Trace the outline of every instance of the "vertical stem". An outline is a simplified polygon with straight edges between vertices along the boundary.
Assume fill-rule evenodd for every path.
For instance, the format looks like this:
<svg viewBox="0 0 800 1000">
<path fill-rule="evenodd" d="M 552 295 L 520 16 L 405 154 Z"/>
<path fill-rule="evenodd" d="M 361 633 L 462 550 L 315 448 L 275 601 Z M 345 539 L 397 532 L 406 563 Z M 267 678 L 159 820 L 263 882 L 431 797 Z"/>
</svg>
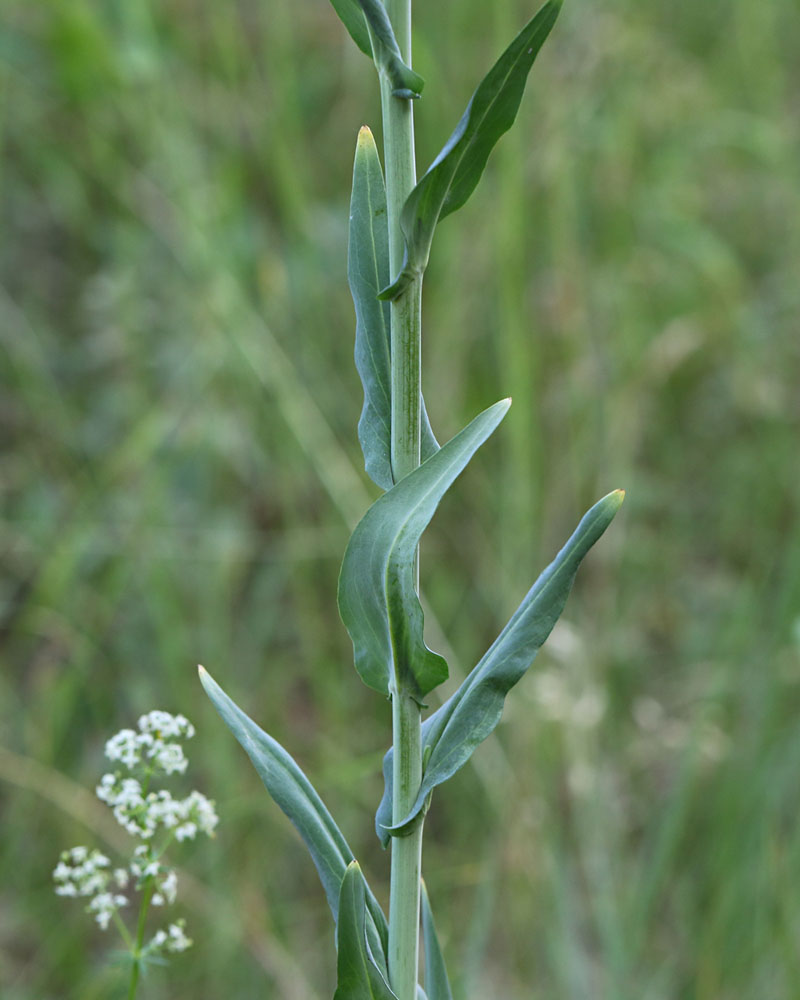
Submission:
<svg viewBox="0 0 800 1000">
<path fill-rule="evenodd" d="M 391 377 L 392 381 L 391 458 L 394 478 L 397 482 L 420 464 L 421 278 L 391 304 Z M 409 836 L 392 840 L 389 933 L 389 979 L 398 1000 L 417 1000 L 422 822 L 421 818 Z M 390 82 L 381 74 L 381 83 L 391 279 L 395 278 L 403 264 L 404 242 L 400 224 L 401 208 L 416 182 L 414 140 L 413 101 L 392 97 Z M 419 705 L 405 691 L 392 692 L 394 765 L 393 822 L 403 819 L 416 798 L 422 775 L 421 714 Z M 384 0 L 404 61 L 411 66 L 411 0 Z"/>
<path fill-rule="evenodd" d="M 133 953 L 133 962 L 128 996 L 128 1000 L 134 1000 L 138 984 L 143 946 L 147 912 L 154 889 L 154 882 L 151 878 L 144 890 L 138 918 L 137 932 L 135 946 Z"/>
</svg>

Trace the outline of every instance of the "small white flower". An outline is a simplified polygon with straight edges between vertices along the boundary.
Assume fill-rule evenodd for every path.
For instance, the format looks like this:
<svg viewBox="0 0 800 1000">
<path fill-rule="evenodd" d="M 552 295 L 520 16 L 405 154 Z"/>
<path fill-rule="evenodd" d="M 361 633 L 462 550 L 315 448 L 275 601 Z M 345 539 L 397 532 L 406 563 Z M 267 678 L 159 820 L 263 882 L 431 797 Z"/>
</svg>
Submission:
<svg viewBox="0 0 800 1000">
<path fill-rule="evenodd" d="M 107 892 L 98 894 L 91 902 L 87 908 L 87 911 L 95 914 L 95 919 L 103 931 L 107 929 L 111 919 L 116 910 L 128 903 L 127 898 L 122 895 L 116 895 Z"/>
<path fill-rule="evenodd" d="M 184 931 L 184 920 L 176 923 L 170 924 L 168 930 L 169 938 L 166 946 L 168 951 L 173 952 L 181 952 L 192 946 L 192 940 L 187 937 Z"/>
<path fill-rule="evenodd" d="M 134 730 L 128 729 L 123 729 L 110 738 L 105 744 L 105 754 L 108 759 L 120 762 L 131 770 L 141 762 L 141 751 L 138 734 Z"/>
<path fill-rule="evenodd" d="M 166 874 L 160 886 L 160 892 L 169 904 L 174 904 L 177 894 L 177 873 L 173 870 L 169 870 Z"/>
<path fill-rule="evenodd" d="M 163 930 L 158 930 L 151 940 L 148 946 L 148 950 L 159 950 L 165 945 L 168 939 L 167 933 Z"/>
<path fill-rule="evenodd" d="M 99 851 L 94 850 L 90 853 L 87 848 L 80 847 L 62 852 L 59 863 L 53 872 L 53 879 L 57 883 L 55 891 L 58 895 L 69 896 L 89 896 L 105 890 L 110 878 L 107 868 L 111 865 L 109 859 Z"/>
<path fill-rule="evenodd" d="M 195 732 L 194 728 L 183 715 L 174 716 L 164 711 L 154 710 L 138 719 L 138 725 L 141 733 L 154 734 L 158 739 L 169 738 L 192 738 Z"/>
</svg>

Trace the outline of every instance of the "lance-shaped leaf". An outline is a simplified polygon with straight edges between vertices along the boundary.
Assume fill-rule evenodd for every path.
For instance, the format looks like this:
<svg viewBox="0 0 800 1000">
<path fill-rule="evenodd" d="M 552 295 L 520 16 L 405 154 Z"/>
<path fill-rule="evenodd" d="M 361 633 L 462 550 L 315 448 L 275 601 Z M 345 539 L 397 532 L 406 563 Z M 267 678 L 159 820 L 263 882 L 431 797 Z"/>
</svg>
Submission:
<svg viewBox="0 0 800 1000">
<path fill-rule="evenodd" d="M 364 390 L 364 403 L 358 427 L 359 438 L 364 456 L 366 470 L 376 484 L 386 491 L 394 484 L 391 466 L 391 380 L 390 357 L 390 303 L 378 301 L 378 292 L 390 281 L 388 225 L 384 179 L 376 146 L 371 131 L 365 126 L 359 131 L 354 166 L 349 226 L 348 279 L 356 313 L 355 362 Z M 423 460 L 437 451 L 439 446 L 432 432 L 425 407 L 421 400 L 421 452 Z"/>
<path fill-rule="evenodd" d="M 255 724 L 225 693 L 204 668 L 199 667 L 200 681 L 218 713 L 249 756 L 269 794 L 291 821 L 304 841 L 316 867 L 335 921 L 338 917 L 340 888 L 346 871 L 354 856 L 347 842 L 316 791 L 297 764 L 284 748 Z M 368 918 L 367 927 L 373 952 L 385 967 L 388 933 L 385 917 L 372 892 L 366 889 Z"/>
<path fill-rule="evenodd" d="M 374 959 L 368 940 L 367 931 L 366 883 L 358 863 L 354 860 L 348 866 L 342 880 L 339 901 L 339 918 L 337 926 L 337 989 L 333 1000 L 396 1000 L 396 994 L 390 989 L 385 976 Z"/>
<path fill-rule="evenodd" d="M 438 938 L 425 882 L 421 881 L 421 914 L 425 960 L 425 985 L 429 1000 L 453 1000 L 452 993 L 440 944 Z"/>
<path fill-rule="evenodd" d="M 479 181 L 492 148 L 513 123 L 520 105 L 528 74 L 539 51 L 554 24 L 561 6 L 561 0 L 548 0 L 508 47 L 477 88 L 455 130 L 432 164 L 406 200 L 401 216 L 401 224 L 406 241 L 406 251 L 403 269 L 393 284 L 380 293 L 382 298 L 396 299 L 426 269 L 435 228 L 439 220 L 462 206 L 468 199 Z"/>
<path fill-rule="evenodd" d="M 413 806 L 406 817 L 392 827 L 392 749 L 384 756 L 385 791 L 376 818 L 376 831 L 385 847 L 391 835 L 402 835 L 423 807 L 431 792 L 463 766 L 479 744 L 489 736 L 499 721 L 506 695 L 528 669 L 562 612 L 580 563 L 611 522 L 624 498 L 624 491 L 617 490 L 598 501 L 584 516 L 570 539 L 534 584 L 491 647 L 453 695 L 422 724 L 422 745 L 429 754 L 420 789 Z"/>
<path fill-rule="evenodd" d="M 373 54 L 376 66 L 386 75 L 393 87 L 393 96 L 407 99 L 419 97 L 424 85 L 424 79 L 404 63 L 387 12 L 381 0 L 358 0 L 360 6 L 371 31 Z"/>
<path fill-rule="evenodd" d="M 358 0 L 330 0 L 340 19 L 356 44 L 367 56 L 372 57 L 372 49 L 369 31 L 364 13 Z"/>
<path fill-rule="evenodd" d="M 423 640 L 424 615 L 415 589 L 415 553 L 421 537 L 446 490 L 461 473 L 476 450 L 488 438 L 507 412 L 511 400 L 502 400 L 476 417 L 467 427 L 379 499 L 370 508 L 355 529 L 346 550 L 339 581 L 338 599 L 341 616 L 353 642 L 356 668 L 366 684 L 385 695 L 401 691 L 419 700 L 448 676 L 445 659 L 428 649 Z"/>
</svg>

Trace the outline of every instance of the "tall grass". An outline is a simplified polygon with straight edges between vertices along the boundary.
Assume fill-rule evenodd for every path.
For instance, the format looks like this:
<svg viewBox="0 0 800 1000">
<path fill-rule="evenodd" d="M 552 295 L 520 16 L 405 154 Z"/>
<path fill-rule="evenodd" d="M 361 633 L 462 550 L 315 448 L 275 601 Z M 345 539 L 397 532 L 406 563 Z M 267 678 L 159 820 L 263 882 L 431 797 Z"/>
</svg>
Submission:
<svg viewBox="0 0 800 1000">
<path fill-rule="evenodd" d="M 462 997 L 792 1000 L 797 984 L 798 772 L 800 761 L 800 526 L 797 480 L 798 250 L 796 13 L 777 0 L 686 5 L 611 0 L 587 9 L 569 3 L 536 72 L 552 84 L 545 98 L 531 91 L 472 203 L 440 228 L 426 295 L 428 405 L 444 439 L 507 384 L 517 400 L 491 453 L 479 456 L 426 542 L 425 592 L 464 666 L 490 640 L 530 578 L 600 488 L 599 470 L 629 487 L 627 517 L 587 564 L 565 624 L 509 709 L 513 721 L 437 799 L 425 846 L 432 893 L 447 890 L 459 904 L 437 918 L 448 949 L 466 955 Z M 109 997 L 116 971 L 97 967 L 80 928 L 55 916 L 48 873 L 61 845 L 86 840 L 93 817 L 68 810 L 63 775 L 92 781 L 107 731 L 153 703 L 182 710 L 199 724 L 194 759 L 218 794 L 223 848 L 196 852 L 192 961 L 146 983 L 152 997 L 251 997 L 267 971 L 275 997 L 331 996 L 327 919 L 301 846 L 266 803 L 197 691 L 193 668 L 201 654 L 241 691 L 270 692 L 249 710 L 274 731 L 292 731 L 292 746 L 374 873 L 383 870 L 359 817 L 374 804 L 386 720 L 351 670 L 349 644 L 332 605 L 341 549 L 372 493 L 350 435 L 361 403 L 350 359 L 352 315 L 342 269 L 352 143 L 361 120 L 379 121 L 371 74 L 323 2 L 230 4 L 9 2 L 0 29 L 0 347 L 2 351 L 2 659 L 0 678 L 0 994 L 9 1000 Z M 476 73 L 531 10 L 508 0 L 495 5 L 496 39 L 475 4 L 418 5 L 416 64 L 430 86 L 417 114 L 420 164 L 464 105 Z M 497 836 L 494 815 L 512 795 L 530 806 Z M 440 72 L 425 41 L 449 32 Z M 261 848 L 267 837 L 287 864 L 267 866 Z M 489 480 L 507 469 L 508 487 L 494 500 Z M 233 887 L 241 908 L 225 910 L 221 887 Z M 299 968 L 297 941 L 320 941 Z M 505 754 L 532 762 L 522 774 L 505 766 Z M 487 534 L 506 524 L 500 557 Z"/>
</svg>

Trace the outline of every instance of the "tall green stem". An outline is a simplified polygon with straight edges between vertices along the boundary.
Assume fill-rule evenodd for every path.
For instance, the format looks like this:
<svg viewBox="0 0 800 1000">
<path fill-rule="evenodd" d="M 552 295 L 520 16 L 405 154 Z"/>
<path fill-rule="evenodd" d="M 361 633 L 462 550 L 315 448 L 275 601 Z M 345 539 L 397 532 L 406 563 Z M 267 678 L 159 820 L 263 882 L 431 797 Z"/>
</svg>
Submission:
<svg viewBox="0 0 800 1000">
<path fill-rule="evenodd" d="M 150 878 L 144 890 L 138 918 L 137 932 L 135 946 L 133 953 L 133 961 L 128 996 L 128 1000 L 134 1000 L 136 994 L 139 978 L 147 913 L 154 889 L 154 880 Z"/>
<path fill-rule="evenodd" d="M 421 335 L 421 278 L 391 304 L 391 457 L 394 480 L 398 481 L 420 465 Z M 399 1000 L 416 1000 L 418 966 L 422 819 L 408 837 L 395 838 L 392 845 L 389 931 L 389 975 L 392 988 Z M 390 82 L 381 76 L 381 90 L 388 217 L 391 279 L 395 278 L 403 264 L 404 242 L 400 224 L 401 208 L 416 182 L 414 140 L 413 101 L 392 97 Z M 408 813 L 416 797 L 422 777 L 421 718 L 420 706 L 406 692 L 392 692 L 394 764 L 393 820 L 397 822 Z M 386 6 L 404 61 L 411 66 L 411 0 L 386 0 Z"/>
</svg>

